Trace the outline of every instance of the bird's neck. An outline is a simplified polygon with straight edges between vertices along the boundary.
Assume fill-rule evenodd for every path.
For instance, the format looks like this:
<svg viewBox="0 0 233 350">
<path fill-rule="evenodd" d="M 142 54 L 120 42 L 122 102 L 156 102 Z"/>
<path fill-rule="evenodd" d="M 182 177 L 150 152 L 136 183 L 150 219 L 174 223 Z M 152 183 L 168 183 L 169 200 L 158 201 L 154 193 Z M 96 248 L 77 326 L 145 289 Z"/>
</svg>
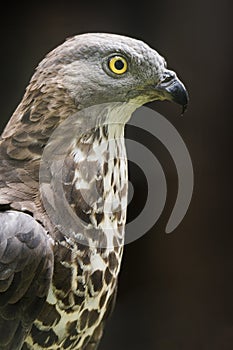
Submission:
<svg viewBox="0 0 233 350">
<path fill-rule="evenodd" d="M 76 116 L 64 122 L 51 137 L 43 155 L 41 170 L 41 192 L 46 211 L 63 233 L 66 238 L 82 242 L 86 245 L 104 249 L 122 245 L 124 240 L 124 228 L 126 217 L 128 180 L 127 167 L 127 160 L 124 141 L 124 123 L 111 122 L 117 115 L 115 109 L 107 108 L 108 114 L 105 106 L 104 110 L 98 110 L 98 121 L 92 124 L 91 119 L 94 115 L 91 110 L 87 111 L 82 111 Z M 125 120 L 131 116 L 126 111 L 125 115 L 119 115 Z M 100 121 L 106 122 L 102 125 Z"/>
<path fill-rule="evenodd" d="M 124 226 L 127 196 L 127 163 L 123 138 L 125 125 L 135 107 L 120 103 L 97 106 L 77 112 L 77 108 L 69 99 L 60 101 L 56 96 L 50 96 L 48 92 L 41 97 L 41 92 L 36 91 L 32 94 L 26 95 L 11 119 L 2 136 L 1 145 L 1 151 L 5 160 L 4 166 L 1 166 L 1 171 L 9 173 L 11 176 L 3 176 L 7 182 L 1 182 L 0 188 L 1 200 L 0 204 L 10 203 L 13 208 L 34 212 L 36 217 L 46 224 L 47 219 L 40 195 L 39 180 L 41 160 L 43 155 L 48 169 L 52 169 L 49 175 L 49 184 L 56 168 L 59 164 L 60 150 L 64 147 L 66 167 L 62 168 L 63 176 L 70 178 L 73 199 L 69 197 L 71 193 L 65 193 L 66 199 L 71 200 L 69 205 L 76 213 L 80 212 L 84 216 L 88 214 L 88 220 L 91 220 L 91 227 L 95 229 L 107 230 L 109 225 L 123 231 Z M 88 183 L 89 188 L 88 196 L 92 196 L 96 188 L 100 193 L 93 203 L 89 202 L 95 210 L 90 213 L 85 213 L 78 191 L 81 191 L 82 197 Z M 83 162 L 79 156 L 88 150 L 86 157 Z M 46 162 L 51 160 L 55 161 L 52 166 Z M 69 178 L 66 184 L 62 188 L 68 188 Z M 76 207 L 72 204 L 72 200 L 78 203 Z M 61 216 L 65 213 L 62 207 Z M 85 176 L 91 176 L 88 181 Z"/>
</svg>

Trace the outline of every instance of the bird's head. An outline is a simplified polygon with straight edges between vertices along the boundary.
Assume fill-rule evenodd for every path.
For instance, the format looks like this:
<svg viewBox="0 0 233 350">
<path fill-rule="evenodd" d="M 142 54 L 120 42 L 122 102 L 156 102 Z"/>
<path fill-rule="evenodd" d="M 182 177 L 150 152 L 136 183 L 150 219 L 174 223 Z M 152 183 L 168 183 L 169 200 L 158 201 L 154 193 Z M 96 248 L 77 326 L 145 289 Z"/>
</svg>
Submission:
<svg viewBox="0 0 233 350">
<path fill-rule="evenodd" d="M 184 86 L 173 71 L 167 69 L 165 60 L 158 53 L 143 42 L 132 38 L 113 34 L 99 33 L 89 33 L 75 36 L 53 50 L 40 64 L 36 74 L 42 85 L 46 83 L 46 78 L 54 77 L 61 87 L 65 89 L 75 102 L 78 108 L 82 108 L 104 103 L 119 102 L 131 102 L 139 106 L 147 102 L 155 100 L 168 100 L 176 102 L 182 106 L 184 111 L 188 102 L 188 95 Z"/>
</svg>

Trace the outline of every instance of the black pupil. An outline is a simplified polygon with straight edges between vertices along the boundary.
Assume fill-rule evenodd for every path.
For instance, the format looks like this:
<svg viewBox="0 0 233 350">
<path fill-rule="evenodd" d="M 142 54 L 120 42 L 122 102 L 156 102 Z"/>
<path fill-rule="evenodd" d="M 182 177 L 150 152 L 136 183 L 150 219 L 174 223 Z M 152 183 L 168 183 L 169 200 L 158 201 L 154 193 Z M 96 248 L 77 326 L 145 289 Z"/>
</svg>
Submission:
<svg viewBox="0 0 233 350">
<path fill-rule="evenodd" d="M 115 68 L 118 70 L 120 70 L 124 68 L 124 62 L 120 61 L 122 60 L 117 60 L 115 63 Z"/>
</svg>

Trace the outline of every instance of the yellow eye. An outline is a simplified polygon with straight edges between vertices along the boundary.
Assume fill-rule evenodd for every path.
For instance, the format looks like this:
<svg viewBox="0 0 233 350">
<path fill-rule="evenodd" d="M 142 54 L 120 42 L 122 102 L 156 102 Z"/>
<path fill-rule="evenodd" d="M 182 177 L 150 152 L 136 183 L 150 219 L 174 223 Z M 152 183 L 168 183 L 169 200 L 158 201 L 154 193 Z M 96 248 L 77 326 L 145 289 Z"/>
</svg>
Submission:
<svg viewBox="0 0 233 350">
<path fill-rule="evenodd" d="M 120 56 L 113 56 L 109 61 L 109 67 L 112 72 L 119 75 L 125 73 L 127 71 L 128 65 L 126 59 Z"/>
</svg>

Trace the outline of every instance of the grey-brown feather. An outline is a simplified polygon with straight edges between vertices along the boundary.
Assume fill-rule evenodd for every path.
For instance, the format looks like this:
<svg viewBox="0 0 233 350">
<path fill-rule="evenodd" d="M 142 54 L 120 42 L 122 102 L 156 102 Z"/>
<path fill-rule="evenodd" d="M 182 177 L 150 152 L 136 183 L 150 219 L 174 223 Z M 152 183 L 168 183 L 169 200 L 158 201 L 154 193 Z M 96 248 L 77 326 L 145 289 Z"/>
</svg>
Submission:
<svg viewBox="0 0 233 350">
<path fill-rule="evenodd" d="M 54 264 L 53 287 L 57 298 L 61 300 L 66 313 L 72 312 L 74 304 L 70 304 L 69 296 L 72 290 L 70 270 L 64 267 L 63 263 L 71 263 L 72 246 L 66 244 L 63 235 L 52 227 L 39 197 L 39 170 L 41 154 L 53 130 L 66 118 L 77 110 L 72 100 L 68 98 L 66 92 L 60 89 L 60 102 L 63 97 L 63 104 L 61 102 L 50 111 L 50 106 L 54 98 L 49 91 L 43 93 L 34 89 L 32 80 L 30 89 L 28 88 L 23 100 L 10 121 L 2 137 L 0 150 L 1 156 L 0 172 L 1 176 L 0 189 L 0 202 L 3 210 L 7 204 L 10 208 L 31 212 L 35 218 L 41 221 L 46 228 L 50 230 L 50 234 L 57 243 L 54 250 Z M 52 329 L 60 320 L 61 316 L 54 306 L 46 302 L 40 315 L 33 313 L 31 321 L 37 317 L 38 321 L 47 330 L 41 331 L 37 323 L 32 328 L 30 338 L 34 344 L 43 348 L 50 346 L 61 349 L 58 338 Z M 72 347 L 80 337 L 76 329 L 85 330 L 88 325 L 92 326 L 98 316 L 89 311 L 84 322 L 82 306 L 79 311 L 80 317 L 80 326 L 75 322 L 75 331 L 69 335 L 69 330 L 62 348 Z M 109 309 L 108 295 L 102 291 L 104 285 L 104 272 L 101 278 L 94 271 L 93 276 L 86 276 L 86 284 L 104 294 L 100 298 L 102 307 Z M 92 336 L 82 340 L 82 350 L 86 345 L 92 349 L 96 349 L 101 338 L 105 321 L 102 321 Z M 77 254 L 78 274 L 82 277 L 83 271 L 78 261 L 79 259 L 87 265 L 90 264 L 90 249 L 79 244 Z M 83 304 L 89 289 L 80 282 L 74 298 L 76 307 Z M 84 204 L 72 185 L 73 198 L 77 203 L 75 211 L 82 219 L 85 212 Z M 65 165 L 64 170 L 72 180 L 72 169 L 76 166 L 72 158 L 69 163 Z M 17 343 L 17 350 L 21 348 L 23 340 L 28 333 L 31 325 L 21 333 L 21 341 Z M 105 283 L 110 284 L 114 278 L 109 269 Z M 31 340 L 23 345 L 23 350 L 32 347 Z M 99 252 L 105 253 L 106 265 L 108 260 L 105 249 L 99 249 Z M 95 176 L 96 168 L 89 164 L 90 170 L 92 166 L 92 176 Z M 9 344 L 9 348 L 13 348 L 14 336 Z M 50 90 L 54 92 L 55 86 L 49 85 Z M 121 256 L 121 251 L 117 247 L 116 249 Z M 32 112 L 32 108 L 36 111 L 36 115 Z M 89 176 L 91 176 L 91 171 L 88 171 Z M 9 350 L 5 345 L 4 350 Z M 40 309 L 43 303 L 41 302 Z"/>
<path fill-rule="evenodd" d="M 28 259 L 20 263 L 21 275 L 25 276 L 31 258 L 34 265 L 28 279 L 19 279 L 16 289 L 20 287 L 21 293 L 16 304 L 23 305 L 25 296 L 28 304 L 39 298 L 39 303 L 35 312 L 28 308 L 14 312 L 9 310 L 8 329 L 1 350 L 19 349 L 25 339 L 22 349 L 65 349 L 92 350 L 97 349 L 109 311 L 114 303 L 124 241 L 124 226 L 126 218 L 127 184 L 127 164 L 123 139 L 124 125 L 137 107 L 148 101 L 155 99 L 155 92 L 148 88 L 161 80 L 165 64 L 163 58 L 141 41 L 111 34 L 87 34 L 74 37 L 51 52 L 39 65 L 30 82 L 22 101 L 11 118 L 0 139 L 0 207 L 2 220 L 0 228 L 0 250 L 7 238 L 13 250 L 8 256 L 13 258 L 12 273 L 19 276 L 15 266 L 21 254 L 28 254 Z M 71 116 L 76 114 L 78 120 L 72 126 L 76 132 L 76 142 L 67 151 L 63 169 L 63 187 L 67 202 L 83 223 L 75 229 L 82 237 L 83 245 L 67 232 L 59 230 L 46 213 L 39 189 L 39 171 L 42 154 L 49 139 L 51 148 L 57 149 L 63 135 L 59 135 L 58 139 L 51 139 L 54 130 Z M 126 75 L 116 79 L 107 70 L 106 64 L 108 56 L 114 54 L 122 54 L 129 59 L 130 69 Z M 96 104 L 100 105 L 95 120 L 82 117 L 77 112 Z M 31 242 L 22 240 L 29 224 L 33 237 L 39 235 L 39 247 L 30 247 Z M 104 213 L 104 205 L 107 200 L 116 201 L 116 207 L 112 213 Z M 117 227 L 117 235 L 112 237 L 108 234 L 106 218 Z M 47 185 L 53 185 L 55 173 L 52 167 L 44 180 Z M 104 143 L 105 151 L 99 159 L 95 153 L 94 146 Z M 79 178 L 89 183 L 89 191 L 79 191 Z M 87 158 L 79 162 L 74 155 L 77 150 L 83 151 Z M 34 289 L 41 277 L 45 279 L 43 291 Z M 18 219 L 12 224 L 11 229 L 7 228 L 9 215 L 15 215 Z M 52 269 L 50 265 L 54 257 L 54 271 L 47 296 L 48 282 Z M 9 214 L 9 208 L 24 212 L 30 212 L 31 216 L 24 213 Z M 5 302 L 0 311 L 2 319 L 7 316 Z M 21 325 L 19 338 L 12 338 L 17 326 Z M 105 126 L 110 120 L 120 124 L 114 128 Z M 52 255 L 46 231 L 54 243 Z M 111 159 L 109 151 L 109 142 L 113 143 L 114 152 Z M 11 280 L 6 278 L 3 283 L 12 290 Z M 98 211 L 93 210 L 91 204 L 99 202 Z M 43 268 L 37 271 L 40 261 L 44 262 Z M 104 108 L 104 103 L 110 103 L 112 108 Z M 92 161 L 87 160 L 88 154 L 92 154 Z M 97 197 L 93 196 L 93 192 L 97 187 Z M 20 225 L 24 228 L 23 232 L 19 229 Z M 43 271 L 46 264 L 50 267 Z M 0 321 L 0 327 L 6 324 Z M 88 201 L 83 200 L 83 193 Z M 41 252 L 42 246 L 47 248 Z"/>
</svg>

